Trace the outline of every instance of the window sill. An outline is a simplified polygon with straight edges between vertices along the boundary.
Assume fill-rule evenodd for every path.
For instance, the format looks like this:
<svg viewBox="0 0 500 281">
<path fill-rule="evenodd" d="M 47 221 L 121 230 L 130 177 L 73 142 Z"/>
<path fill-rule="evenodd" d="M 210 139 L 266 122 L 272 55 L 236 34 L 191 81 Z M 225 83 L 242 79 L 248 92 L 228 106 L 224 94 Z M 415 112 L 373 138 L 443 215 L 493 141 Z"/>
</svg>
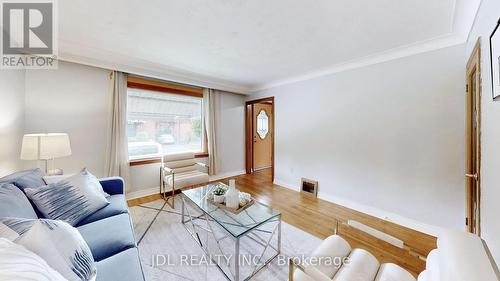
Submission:
<svg viewBox="0 0 500 281">
<path fill-rule="evenodd" d="M 137 166 L 150 164 L 161 163 L 161 157 L 152 157 L 154 158 L 148 157 L 150 158 L 140 158 L 134 159 L 129 160 L 129 165 L 132 166 Z M 199 153 L 195 153 L 195 158 L 205 158 L 209 156 L 209 154 L 207 153 L 201 152 Z"/>
</svg>

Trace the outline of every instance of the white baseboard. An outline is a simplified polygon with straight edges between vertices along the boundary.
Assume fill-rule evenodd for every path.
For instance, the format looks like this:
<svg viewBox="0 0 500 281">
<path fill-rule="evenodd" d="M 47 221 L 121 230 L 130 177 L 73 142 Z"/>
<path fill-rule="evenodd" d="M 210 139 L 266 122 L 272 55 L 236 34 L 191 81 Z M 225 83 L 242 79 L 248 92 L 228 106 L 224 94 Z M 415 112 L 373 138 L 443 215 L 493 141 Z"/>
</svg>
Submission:
<svg viewBox="0 0 500 281">
<path fill-rule="evenodd" d="M 246 170 L 240 170 L 238 171 L 232 171 L 228 172 L 220 173 L 216 175 L 210 176 L 209 179 L 211 181 L 215 181 L 220 180 L 226 178 L 235 177 L 244 174 L 246 174 Z"/>
<path fill-rule="evenodd" d="M 126 195 L 126 199 L 129 200 L 144 197 L 151 195 L 157 194 L 161 193 L 159 192 L 160 186 L 156 187 L 144 189 L 139 190 L 127 193 Z"/>
<path fill-rule="evenodd" d="M 159 186 L 145 189 L 143 189 L 127 193 L 126 195 L 126 199 L 128 200 L 140 198 L 156 194 L 159 194 Z M 209 181 L 215 181 L 226 178 L 238 176 L 246 173 L 246 170 L 238 170 L 240 171 L 235 171 L 222 173 L 212 176 L 209 177 Z"/>
<path fill-rule="evenodd" d="M 434 226 L 412 219 L 390 212 L 377 208 L 366 205 L 342 198 L 321 192 L 318 192 L 318 198 L 323 200 L 337 204 L 363 213 L 388 221 L 425 233 L 433 236 L 437 236 L 441 231 L 441 227 Z M 300 188 L 299 185 L 294 185 L 278 179 L 274 179 L 274 184 L 296 191 L 300 192 Z"/>
<path fill-rule="evenodd" d="M 297 185 L 291 184 L 280 180 L 276 178 L 275 179 L 273 183 L 280 186 L 296 191 L 300 192 L 300 187 Z"/>
</svg>

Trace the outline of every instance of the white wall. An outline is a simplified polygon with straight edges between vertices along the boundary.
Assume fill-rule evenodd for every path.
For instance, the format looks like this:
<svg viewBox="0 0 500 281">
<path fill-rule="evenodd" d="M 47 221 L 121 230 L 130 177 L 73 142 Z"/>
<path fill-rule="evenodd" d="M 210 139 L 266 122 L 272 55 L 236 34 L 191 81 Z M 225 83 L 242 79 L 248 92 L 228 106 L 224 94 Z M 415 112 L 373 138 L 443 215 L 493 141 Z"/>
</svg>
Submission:
<svg viewBox="0 0 500 281">
<path fill-rule="evenodd" d="M 27 70 L 26 75 L 25 127 L 24 132 L 28 133 L 45 132 L 66 132 L 70 136 L 73 155 L 65 158 L 56 159 L 56 166 L 64 169 L 66 173 L 73 173 L 86 166 L 97 176 L 102 176 L 104 172 L 106 143 L 110 105 L 110 89 L 109 70 L 60 61 L 58 70 Z M 221 109 L 219 113 L 219 122 L 220 133 L 219 140 L 220 167 L 219 176 L 235 174 L 244 170 L 245 161 L 244 156 L 244 96 L 228 93 L 223 93 L 220 98 Z M 131 177 L 128 191 L 133 192 L 155 188 L 159 188 L 159 164 L 154 164 L 131 167 Z M 36 166 L 36 162 L 28 161 L 23 165 L 27 168 Z"/>
<path fill-rule="evenodd" d="M 249 99 L 271 96 L 275 96 L 276 140 L 276 183 L 293 188 L 298 188 L 301 177 L 319 180 L 319 197 L 368 212 L 427 232 L 434 233 L 424 224 L 429 224 L 462 229 L 464 225 L 464 152 L 465 146 L 464 61 L 465 45 L 460 45 L 331 75 L 265 90 L 253 95 Z M 421 224 L 403 217 L 426 223 Z"/>
<path fill-rule="evenodd" d="M 24 70 L 0 70 L 0 158 L 0 177 L 7 175 L 22 168 L 22 163 L 19 158 L 23 133 L 24 119 L 24 98 L 25 76 Z"/>
<path fill-rule="evenodd" d="M 491 69 L 490 64 L 489 41 L 489 37 L 500 17 L 500 2 L 497 0 L 483 0 L 467 43 L 466 57 L 469 57 L 479 37 L 481 37 L 481 63 L 482 109 L 481 146 L 482 144 L 481 159 L 481 234 L 487 243 L 491 250 L 497 263 L 500 263 L 500 220 L 497 218 L 500 213 L 500 131 L 500 101 L 492 101 Z"/>
<path fill-rule="evenodd" d="M 26 70 L 26 98 L 25 133 L 59 132 L 68 133 L 71 141 L 72 155 L 64 158 L 56 159 L 55 166 L 64 169 L 65 173 L 74 173 L 85 167 L 89 168 L 97 177 L 104 174 L 105 153 L 110 103 L 109 94 L 110 81 L 109 76 L 110 71 L 102 69 L 64 62 L 59 62 L 59 68 L 55 70 Z M 26 165 L 32 166 L 34 163 L 27 162 Z"/>
</svg>

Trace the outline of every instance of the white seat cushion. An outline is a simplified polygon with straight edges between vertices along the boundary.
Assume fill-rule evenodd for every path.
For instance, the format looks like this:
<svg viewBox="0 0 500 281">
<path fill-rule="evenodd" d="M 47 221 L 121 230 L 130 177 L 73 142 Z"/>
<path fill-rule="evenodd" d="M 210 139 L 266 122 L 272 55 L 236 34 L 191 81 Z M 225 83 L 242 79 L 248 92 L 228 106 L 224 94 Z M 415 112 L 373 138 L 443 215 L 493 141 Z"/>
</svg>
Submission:
<svg viewBox="0 0 500 281">
<path fill-rule="evenodd" d="M 313 266 L 309 266 L 305 267 L 305 273 L 309 276 L 315 281 L 331 281 L 331 279 Z"/>
<path fill-rule="evenodd" d="M 207 183 L 209 181 L 209 177 L 208 174 L 204 173 L 201 172 L 196 170 L 197 171 L 192 171 L 181 173 L 176 173 L 174 178 L 175 182 L 175 189 L 179 189 L 203 183 Z M 172 184 L 172 175 L 168 175 L 166 178 L 167 185 L 168 184 L 171 188 Z"/>
<path fill-rule="evenodd" d="M 351 251 L 351 248 L 347 241 L 337 235 L 332 235 L 323 241 L 320 245 L 311 255 L 313 257 L 331 257 L 336 260 L 339 261 L 348 256 Z M 337 272 L 341 264 L 339 263 L 339 267 L 328 264 L 322 265 L 318 264 L 314 265 L 310 265 L 318 270 L 330 278 Z M 301 281 L 315 281 L 300 270 L 295 270 L 294 275 L 294 280 Z"/>
<path fill-rule="evenodd" d="M 363 249 L 354 249 L 349 256 L 349 262 L 343 265 L 340 269 L 335 275 L 333 279 L 335 281 L 372 281 L 374 280 L 380 265 L 378 261 L 372 254 L 367 251 Z"/>
<path fill-rule="evenodd" d="M 181 153 L 165 155 L 163 159 L 165 163 L 166 162 L 175 161 L 189 159 L 194 159 L 194 153 L 192 152 L 184 152 L 186 153 Z"/>
<path fill-rule="evenodd" d="M 334 259 L 340 260 L 348 256 L 351 251 L 351 248 L 348 242 L 341 237 L 337 235 L 332 235 L 324 240 L 318 248 L 313 252 L 311 256 L 316 257 L 330 257 Z M 329 264 L 323 265 L 315 265 L 315 268 L 331 278 L 338 271 L 342 264 L 339 262 L 338 266 L 333 266 Z"/>
<path fill-rule="evenodd" d="M 416 280 L 409 272 L 397 265 L 392 263 L 385 263 L 380 266 L 378 273 L 376 277 L 375 281 L 414 281 Z"/>
<path fill-rule="evenodd" d="M 185 159 L 181 160 L 171 161 L 165 162 L 165 166 L 171 169 L 175 169 L 184 167 L 189 166 L 195 165 L 196 163 L 195 159 L 193 158 L 189 158 L 191 159 Z"/>
<path fill-rule="evenodd" d="M 298 269 L 295 269 L 293 279 L 293 281 L 316 281 L 309 276 L 305 273 Z"/>
<path fill-rule="evenodd" d="M 420 281 L 430 281 L 432 280 L 427 278 L 428 273 L 427 270 L 423 270 L 425 271 L 422 271 L 419 275 L 417 280 Z"/>
</svg>

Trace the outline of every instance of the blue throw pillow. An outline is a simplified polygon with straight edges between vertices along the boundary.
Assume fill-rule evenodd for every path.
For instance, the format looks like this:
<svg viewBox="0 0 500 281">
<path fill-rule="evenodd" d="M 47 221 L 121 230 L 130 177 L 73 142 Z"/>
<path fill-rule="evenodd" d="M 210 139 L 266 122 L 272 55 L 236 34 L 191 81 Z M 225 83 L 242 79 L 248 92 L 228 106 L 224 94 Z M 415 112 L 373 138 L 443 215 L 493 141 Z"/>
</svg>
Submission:
<svg viewBox="0 0 500 281">
<path fill-rule="evenodd" d="M 83 219 L 109 204 L 109 202 L 99 190 L 100 184 L 98 180 L 86 170 L 83 171 L 73 176 L 55 183 L 36 188 L 27 188 L 24 190 L 26 194 L 35 205 L 40 212 L 47 218 L 55 220 L 62 220 L 73 226 L 77 225 Z"/>
<path fill-rule="evenodd" d="M 34 219 L 38 218 L 31 204 L 26 196 L 19 188 L 12 184 L 8 183 L 0 184 L 0 217 L 17 217 L 30 219 Z"/>
<path fill-rule="evenodd" d="M 12 183 L 21 189 L 30 188 L 34 188 L 45 185 L 42 177 L 46 174 L 38 168 L 36 169 L 26 170 L 17 172 L 7 176 L 0 179 L 0 183 Z"/>
<path fill-rule="evenodd" d="M 67 280 L 83 280 L 81 281 L 95 280 L 96 276 L 96 268 L 93 256 L 87 244 L 77 229 L 62 221 L 58 221 L 42 219 L 0 218 L 0 236 L 23 246 L 40 257 L 45 260 L 48 265 L 59 273 Z"/>
</svg>

